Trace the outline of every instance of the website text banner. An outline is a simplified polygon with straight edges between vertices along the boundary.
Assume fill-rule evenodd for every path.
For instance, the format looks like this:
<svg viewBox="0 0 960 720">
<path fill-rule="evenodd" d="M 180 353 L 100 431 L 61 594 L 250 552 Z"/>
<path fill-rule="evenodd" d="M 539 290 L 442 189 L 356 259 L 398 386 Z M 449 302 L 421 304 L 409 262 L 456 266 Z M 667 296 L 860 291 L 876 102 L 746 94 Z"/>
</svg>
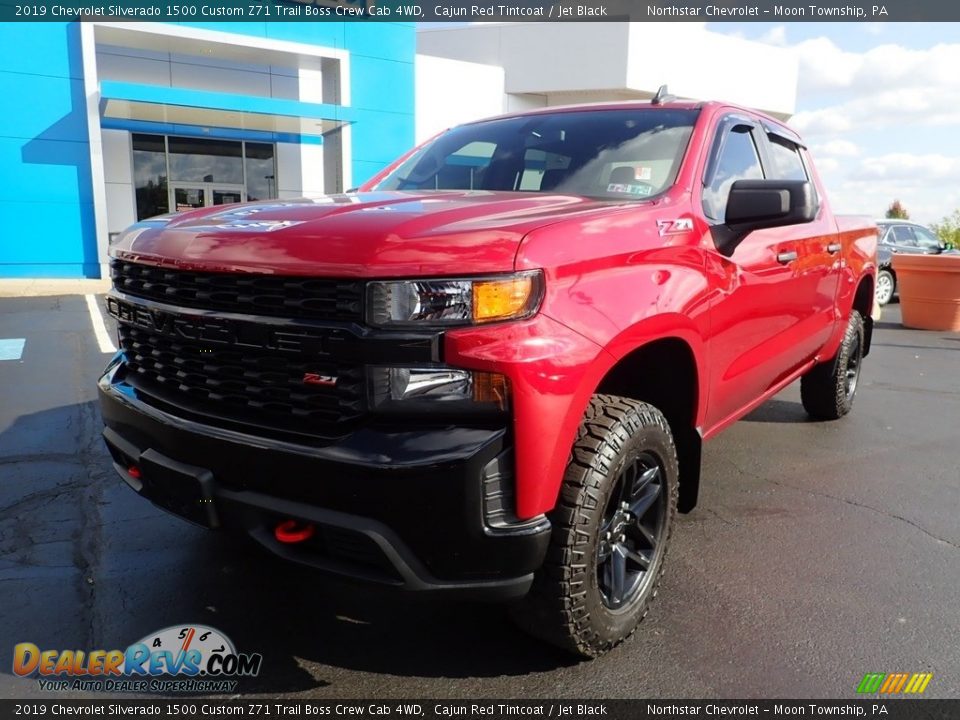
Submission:
<svg viewBox="0 0 960 720">
<path fill-rule="evenodd" d="M 267 22 L 279 21 L 488 22 L 678 21 L 841 22 L 960 21 L 960 3 L 955 0 L 884 0 L 812 3 L 807 0 L 727 0 L 672 2 L 657 0 L 588 0 L 553 2 L 517 0 L 410 2 L 406 0 L 32 0 L 0 0 L 0 21 L 53 21 L 76 20 L 151 21 L 161 22 L 219 20 Z"/>
<path fill-rule="evenodd" d="M 136 716 L 190 718 L 220 716 L 252 718 L 355 718 L 447 720 L 454 717 L 469 720 L 494 720 L 524 718 L 573 718 L 600 717 L 621 720 L 644 720 L 656 718 L 834 717 L 879 718 L 890 720 L 943 719 L 956 718 L 960 712 L 960 700 L 895 700 L 883 699 L 861 700 L 696 700 L 548 700 L 536 701 L 490 700 L 306 700 L 298 701 L 257 698 L 246 700 L 207 700 L 193 695 L 163 700 L 96 700 L 56 699 L 23 701 L 0 700 L 0 718 L 35 717 L 98 717 Z"/>
</svg>

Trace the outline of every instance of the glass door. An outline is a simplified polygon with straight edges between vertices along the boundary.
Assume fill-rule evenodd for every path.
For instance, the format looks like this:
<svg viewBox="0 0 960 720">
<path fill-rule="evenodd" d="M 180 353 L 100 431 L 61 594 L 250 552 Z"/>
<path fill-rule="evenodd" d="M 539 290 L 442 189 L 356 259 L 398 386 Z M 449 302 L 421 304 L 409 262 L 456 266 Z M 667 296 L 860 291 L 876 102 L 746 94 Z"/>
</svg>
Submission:
<svg viewBox="0 0 960 720">
<path fill-rule="evenodd" d="M 170 206 L 177 212 L 219 205 L 246 202 L 246 192 L 242 185 L 214 183 L 180 182 L 182 183 L 170 183 Z"/>
<path fill-rule="evenodd" d="M 204 207 L 206 206 L 207 193 L 205 187 L 201 184 L 189 185 L 171 184 L 170 191 L 171 198 L 170 203 L 170 207 L 176 212 L 181 212 Z"/>
<path fill-rule="evenodd" d="M 246 194 L 242 186 L 212 186 L 210 193 L 212 205 L 220 205 L 244 202 L 246 201 Z"/>
</svg>

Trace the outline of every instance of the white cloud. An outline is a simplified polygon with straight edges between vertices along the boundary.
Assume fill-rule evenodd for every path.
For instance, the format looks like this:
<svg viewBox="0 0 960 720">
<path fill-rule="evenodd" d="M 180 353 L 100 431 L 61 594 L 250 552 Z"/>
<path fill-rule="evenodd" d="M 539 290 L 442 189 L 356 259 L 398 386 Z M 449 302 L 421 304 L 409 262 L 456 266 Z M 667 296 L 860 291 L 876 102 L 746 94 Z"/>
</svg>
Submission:
<svg viewBox="0 0 960 720">
<path fill-rule="evenodd" d="M 922 155 L 903 153 L 892 153 L 877 157 L 869 157 L 862 160 L 847 177 L 852 180 L 875 181 L 879 180 L 894 181 L 913 187 L 942 187 L 945 183 L 960 186 L 960 157 L 951 157 L 940 154 L 926 154 Z"/>
<path fill-rule="evenodd" d="M 960 138 L 960 43 L 941 43 L 925 49 L 910 49 L 887 42 L 862 53 L 847 52 L 826 36 L 787 46 L 797 56 L 799 68 L 798 106 L 804 108 L 789 120 L 811 144 L 814 159 L 836 212 L 881 215 L 896 197 L 902 201 L 914 219 L 926 223 L 936 221 L 960 206 L 960 144 L 945 139 L 954 133 Z"/>
<path fill-rule="evenodd" d="M 837 139 L 813 145 L 812 149 L 817 157 L 825 157 L 829 156 L 838 157 L 853 157 L 861 154 L 861 150 L 857 144 L 849 140 Z"/>
<path fill-rule="evenodd" d="M 800 64 L 800 92 L 846 88 L 874 91 L 879 87 L 890 89 L 922 87 L 932 84 L 939 86 L 945 84 L 960 88 L 960 79 L 956 71 L 960 64 L 960 43 L 943 43 L 924 50 L 909 49 L 895 44 L 880 45 L 864 53 L 855 53 L 842 50 L 829 38 L 822 37 L 804 41 L 792 47 Z"/>
<path fill-rule="evenodd" d="M 941 154 L 890 153 L 876 156 L 840 158 L 825 156 L 815 157 L 815 163 L 828 192 L 834 211 L 840 213 L 859 213 L 880 216 L 894 199 L 900 199 L 915 220 L 928 223 L 938 220 L 960 205 L 960 158 Z"/>
<path fill-rule="evenodd" d="M 783 25 L 779 25 L 772 28 L 762 35 L 755 39 L 760 42 L 778 46 L 786 46 L 787 44 L 786 27 Z"/>
</svg>

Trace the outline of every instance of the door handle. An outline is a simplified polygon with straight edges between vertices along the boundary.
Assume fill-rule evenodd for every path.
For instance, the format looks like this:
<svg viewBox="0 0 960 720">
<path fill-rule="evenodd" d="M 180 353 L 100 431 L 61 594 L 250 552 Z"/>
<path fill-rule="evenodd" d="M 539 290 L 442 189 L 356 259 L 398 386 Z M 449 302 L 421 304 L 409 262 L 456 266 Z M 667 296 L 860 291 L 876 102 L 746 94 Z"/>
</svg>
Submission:
<svg viewBox="0 0 960 720">
<path fill-rule="evenodd" d="M 790 251 L 786 252 L 782 252 L 777 255 L 777 261 L 782 264 L 786 264 L 792 262 L 798 258 L 798 253 L 795 251 Z"/>
<path fill-rule="evenodd" d="M 842 247 L 841 243 L 832 243 L 827 246 L 827 250 L 830 254 L 834 254 L 840 251 Z"/>
</svg>

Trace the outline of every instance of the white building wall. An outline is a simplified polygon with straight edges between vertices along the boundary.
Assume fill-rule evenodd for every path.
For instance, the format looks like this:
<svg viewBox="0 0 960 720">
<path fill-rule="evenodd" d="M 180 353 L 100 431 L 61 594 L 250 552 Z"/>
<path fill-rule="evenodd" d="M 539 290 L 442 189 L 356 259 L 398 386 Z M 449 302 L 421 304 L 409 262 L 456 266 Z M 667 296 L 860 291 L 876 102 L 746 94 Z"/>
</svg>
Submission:
<svg viewBox="0 0 960 720">
<path fill-rule="evenodd" d="M 439 28 L 428 27 L 418 31 L 418 65 L 426 55 L 489 65 L 503 69 L 505 98 L 503 110 L 510 111 L 548 105 L 652 98 L 661 84 L 667 84 L 672 94 L 691 99 L 728 101 L 763 110 L 785 119 L 794 113 L 798 70 L 796 59 L 786 50 L 709 31 L 699 25 L 691 23 L 508 23 Z M 418 115 L 421 93 L 430 104 L 440 102 L 440 96 L 452 93 L 456 99 L 470 89 L 445 86 L 430 90 L 418 91 Z"/>
<path fill-rule="evenodd" d="M 505 106 L 504 70 L 500 67 L 418 54 L 415 65 L 416 109 L 415 124 L 416 143 L 421 143 L 441 131 L 464 122 L 500 114 L 507 110 Z"/>
<path fill-rule="evenodd" d="M 798 72 L 797 60 L 784 49 L 713 32 L 685 23 L 657 23 L 652 33 L 649 26 L 635 28 L 630 34 L 627 87 L 655 89 L 662 84 L 668 84 L 670 92 L 680 97 L 731 102 L 787 117 L 795 112 Z M 650 62 L 655 58 L 670 58 L 669 62 Z"/>
<path fill-rule="evenodd" d="M 132 165 L 130 132 L 116 130 L 102 130 L 101 134 L 102 142 L 107 211 L 107 233 L 119 232 L 136 221 L 135 196 L 132 174 Z"/>
</svg>

